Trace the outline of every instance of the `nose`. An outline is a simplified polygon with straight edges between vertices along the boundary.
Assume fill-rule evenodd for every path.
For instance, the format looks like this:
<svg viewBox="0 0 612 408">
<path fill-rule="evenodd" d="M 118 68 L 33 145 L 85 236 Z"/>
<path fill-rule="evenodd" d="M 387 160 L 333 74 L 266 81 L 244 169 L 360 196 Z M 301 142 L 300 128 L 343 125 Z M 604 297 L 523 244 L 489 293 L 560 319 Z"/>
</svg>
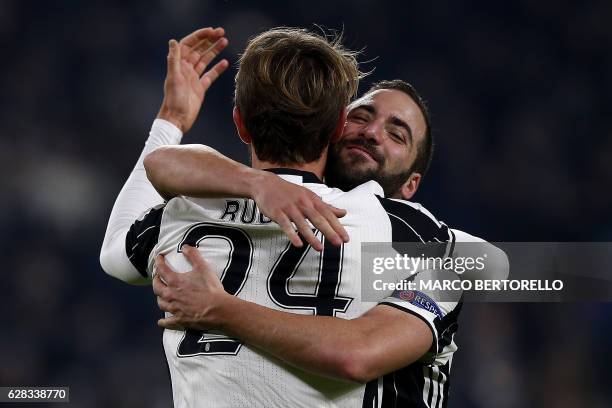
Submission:
<svg viewBox="0 0 612 408">
<path fill-rule="evenodd" d="M 360 132 L 360 136 L 368 141 L 377 145 L 381 144 L 384 136 L 384 132 L 383 125 L 377 121 L 372 121 L 362 128 Z"/>
</svg>

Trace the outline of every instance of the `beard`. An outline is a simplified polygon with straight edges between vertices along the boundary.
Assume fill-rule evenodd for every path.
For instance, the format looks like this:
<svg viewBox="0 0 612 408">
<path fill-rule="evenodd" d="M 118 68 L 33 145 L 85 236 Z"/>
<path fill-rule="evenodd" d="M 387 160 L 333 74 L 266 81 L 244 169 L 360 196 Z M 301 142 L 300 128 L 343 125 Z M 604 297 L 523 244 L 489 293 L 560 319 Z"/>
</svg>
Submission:
<svg viewBox="0 0 612 408">
<path fill-rule="evenodd" d="M 374 144 L 363 139 L 349 140 L 342 140 L 330 148 L 325 174 L 325 180 L 327 185 L 338 188 L 344 191 L 348 191 L 368 181 L 373 180 L 379 183 L 382 187 L 386 197 L 392 197 L 399 194 L 399 190 L 408 179 L 412 173 L 411 169 L 406 171 L 393 174 L 385 171 L 386 158 L 379 152 Z M 359 165 L 367 162 L 367 159 L 358 155 L 344 159 L 340 158 L 340 152 L 346 145 L 357 146 L 367 151 L 377 164 L 375 168 L 366 168 Z"/>
</svg>

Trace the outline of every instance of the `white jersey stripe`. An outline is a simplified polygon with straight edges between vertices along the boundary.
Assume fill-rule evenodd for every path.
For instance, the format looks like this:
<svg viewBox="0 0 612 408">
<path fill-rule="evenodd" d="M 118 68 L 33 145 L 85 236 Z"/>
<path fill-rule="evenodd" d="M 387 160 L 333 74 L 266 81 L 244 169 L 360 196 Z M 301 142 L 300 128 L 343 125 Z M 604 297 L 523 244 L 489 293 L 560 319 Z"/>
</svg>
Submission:
<svg viewBox="0 0 612 408">
<path fill-rule="evenodd" d="M 446 382 L 446 377 L 444 373 L 440 371 L 440 374 L 441 378 L 439 382 L 439 396 L 438 407 L 442 407 L 443 406 L 444 392 L 444 386 Z"/>
<path fill-rule="evenodd" d="M 158 227 L 157 225 L 152 225 L 142 231 L 141 233 L 137 235 L 137 239 L 139 238 L 149 230 L 153 228 Z"/>
<path fill-rule="evenodd" d="M 393 385 L 395 393 L 395 396 L 394 401 L 395 405 L 397 404 L 398 396 L 398 392 L 396 382 L 396 372 L 394 372 L 393 375 Z"/>
<path fill-rule="evenodd" d="M 431 369 L 430 367 L 424 366 L 423 369 L 424 380 L 423 395 L 423 400 L 426 406 L 430 408 L 429 402 L 428 404 L 429 398 L 430 389 L 432 385 L 432 381 L 430 373 Z"/>
<path fill-rule="evenodd" d="M 439 374 L 439 370 L 437 366 L 433 366 L 432 369 L 432 383 L 433 381 L 432 397 L 430 406 L 433 408 L 437 407 L 437 403 L 439 394 L 439 384 L 438 380 Z"/>
</svg>

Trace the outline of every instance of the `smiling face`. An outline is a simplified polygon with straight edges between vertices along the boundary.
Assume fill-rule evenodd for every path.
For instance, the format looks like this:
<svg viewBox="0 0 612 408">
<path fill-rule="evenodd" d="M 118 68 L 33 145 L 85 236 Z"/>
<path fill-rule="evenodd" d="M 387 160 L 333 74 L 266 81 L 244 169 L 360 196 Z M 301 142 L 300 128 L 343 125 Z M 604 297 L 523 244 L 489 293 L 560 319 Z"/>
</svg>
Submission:
<svg viewBox="0 0 612 408">
<path fill-rule="evenodd" d="M 402 91 L 393 89 L 380 89 L 367 94 L 348 106 L 348 115 L 342 139 L 331 149 L 327 171 L 327 184 L 346 190 L 370 180 L 378 181 L 385 191 L 386 196 L 409 198 L 416 191 L 421 175 L 411 171 L 417 155 L 418 148 L 423 142 L 427 127 L 424 116 L 419 107 L 412 98 Z"/>
</svg>

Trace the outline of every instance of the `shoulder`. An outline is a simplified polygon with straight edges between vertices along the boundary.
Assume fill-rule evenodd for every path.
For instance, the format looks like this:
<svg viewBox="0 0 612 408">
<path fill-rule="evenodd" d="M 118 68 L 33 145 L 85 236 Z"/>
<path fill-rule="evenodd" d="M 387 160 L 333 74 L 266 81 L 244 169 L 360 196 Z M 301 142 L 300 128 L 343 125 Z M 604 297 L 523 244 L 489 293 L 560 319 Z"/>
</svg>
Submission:
<svg viewBox="0 0 612 408">
<path fill-rule="evenodd" d="M 377 196 L 379 202 L 386 212 L 391 222 L 394 232 L 394 241 L 420 241 L 424 242 L 441 241 L 447 241 L 452 239 L 452 235 L 446 225 L 435 217 L 425 207 L 420 204 L 404 200 L 386 198 Z"/>
<path fill-rule="evenodd" d="M 303 186 L 323 197 L 327 196 L 331 198 L 343 197 L 383 195 L 384 194 L 381 186 L 376 181 L 368 181 L 350 190 L 346 191 L 320 183 L 305 183 Z"/>
<path fill-rule="evenodd" d="M 435 224 L 437 226 L 446 225 L 438 220 L 430 211 L 425 208 L 422 204 L 400 199 L 384 198 L 386 197 L 377 196 L 380 203 L 387 212 L 399 216 L 413 217 L 424 222 Z"/>
</svg>

